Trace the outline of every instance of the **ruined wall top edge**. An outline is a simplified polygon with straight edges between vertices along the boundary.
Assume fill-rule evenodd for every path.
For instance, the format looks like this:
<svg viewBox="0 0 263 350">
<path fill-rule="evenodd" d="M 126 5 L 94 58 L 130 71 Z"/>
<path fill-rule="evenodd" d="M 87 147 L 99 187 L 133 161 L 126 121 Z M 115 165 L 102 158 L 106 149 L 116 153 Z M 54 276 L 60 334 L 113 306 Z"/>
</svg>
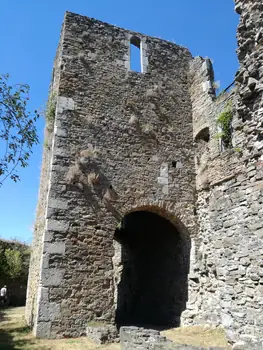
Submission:
<svg viewBox="0 0 263 350">
<path fill-rule="evenodd" d="M 98 27 L 110 29 L 108 30 L 115 30 L 127 33 L 128 34 L 132 37 L 132 36 L 136 36 L 140 38 L 141 39 L 149 39 L 152 41 L 160 42 L 165 43 L 169 46 L 171 47 L 175 47 L 183 50 L 193 58 L 193 57 L 188 48 L 165 39 L 152 36 L 142 33 L 127 29 L 105 22 L 98 20 L 94 18 L 78 14 L 71 12 L 67 11 L 65 12 L 64 21 L 65 25 L 69 22 L 75 22 L 76 26 L 80 24 L 86 26 L 94 25 Z"/>
</svg>

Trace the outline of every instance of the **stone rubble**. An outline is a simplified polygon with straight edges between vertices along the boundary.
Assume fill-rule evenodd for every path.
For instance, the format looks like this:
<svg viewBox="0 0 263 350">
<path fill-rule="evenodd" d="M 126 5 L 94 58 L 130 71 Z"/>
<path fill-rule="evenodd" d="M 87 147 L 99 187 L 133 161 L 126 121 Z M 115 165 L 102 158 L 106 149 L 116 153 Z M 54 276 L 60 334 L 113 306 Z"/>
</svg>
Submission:
<svg viewBox="0 0 263 350">
<path fill-rule="evenodd" d="M 172 342 L 166 338 L 160 335 L 160 332 L 156 330 L 134 327 L 121 327 L 120 332 L 120 336 L 121 350 L 171 350 L 175 349 L 180 350 L 228 350 L 221 347 L 213 347 L 205 348 L 196 346 L 177 344 Z"/>
</svg>

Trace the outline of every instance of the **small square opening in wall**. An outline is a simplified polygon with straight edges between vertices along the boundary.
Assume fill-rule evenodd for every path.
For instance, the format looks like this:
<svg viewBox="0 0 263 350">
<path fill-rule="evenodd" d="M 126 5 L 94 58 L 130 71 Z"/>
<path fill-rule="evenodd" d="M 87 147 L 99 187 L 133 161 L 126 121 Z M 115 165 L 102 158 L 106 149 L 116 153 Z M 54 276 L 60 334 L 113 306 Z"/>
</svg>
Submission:
<svg viewBox="0 0 263 350">
<path fill-rule="evenodd" d="M 177 169 L 181 169 L 183 166 L 183 164 L 179 161 L 172 161 L 172 167 Z"/>
</svg>

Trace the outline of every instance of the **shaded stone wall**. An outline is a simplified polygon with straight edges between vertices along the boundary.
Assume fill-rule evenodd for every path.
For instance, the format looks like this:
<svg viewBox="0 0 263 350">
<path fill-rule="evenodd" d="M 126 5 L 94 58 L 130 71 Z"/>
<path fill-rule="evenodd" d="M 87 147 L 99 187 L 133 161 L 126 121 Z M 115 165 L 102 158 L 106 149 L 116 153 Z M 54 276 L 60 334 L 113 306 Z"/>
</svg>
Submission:
<svg viewBox="0 0 263 350">
<path fill-rule="evenodd" d="M 46 199 L 48 187 L 50 164 L 50 157 L 51 155 L 49 150 L 45 148 L 43 153 L 42 162 L 40 184 L 36 217 L 36 223 L 35 223 L 30 262 L 28 283 L 27 287 L 26 318 L 27 323 L 32 326 L 36 316 L 37 306 L 37 298 L 39 285 L 40 271 L 40 265 L 43 247 L 43 239 L 45 223 Z"/>
<path fill-rule="evenodd" d="M 262 81 L 263 76 L 262 63 L 262 26 L 263 22 L 262 1 L 244 1 L 236 1 L 236 11 L 241 14 L 238 30 L 238 55 L 241 67 L 236 77 L 236 87 L 228 98 L 221 97 L 223 106 L 229 98 L 233 101 L 233 135 L 232 140 L 233 148 L 222 152 L 220 145 L 210 138 L 206 149 L 208 161 L 204 164 L 197 164 L 197 210 L 200 228 L 196 253 L 195 278 L 190 284 L 190 298 L 186 314 L 188 323 L 192 317 L 192 323 L 210 323 L 216 325 L 223 325 L 228 331 L 229 339 L 233 342 L 240 338 L 246 340 L 254 337 L 261 340 L 263 303 L 262 295 L 263 287 L 263 268 L 262 264 L 263 248 L 262 234 L 263 226 L 262 216 L 263 210 L 263 180 L 263 173 L 262 152 L 263 148 Z M 192 94 L 194 129 L 200 124 L 211 128 L 211 136 L 215 130 L 213 126 L 222 108 L 217 103 L 216 99 L 207 97 L 204 90 L 202 94 Z M 201 74 L 197 73 L 196 79 L 205 79 L 201 69 Z"/>
<path fill-rule="evenodd" d="M 191 236 L 196 233 L 194 210 L 194 166 L 191 103 L 188 82 L 189 63 L 192 58 L 187 50 L 171 43 L 121 29 L 89 18 L 67 13 L 65 17 L 61 48 L 59 75 L 60 75 L 54 131 L 48 195 L 44 234 L 41 239 L 43 243 L 43 253 L 41 258 L 37 315 L 34 320 L 35 334 L 40 337 L 77 336 L 84 334 L 88 321 L 114 322 L 116 306 L 115 293 L 117 286 L 114 281 L 113 256 L 113 236 L 117 225 L 125 214 L 140 207 L 172 217 L 179 230 L 183 227 Z M 129 71 L 129 48 L 132 35 L 140 39 L 144 73 Z M 45 196 L 46 188 L 40 191 Z"/>
<path fill-rule="evenodd" d="M 42 160 L 40 183 L 39 188 L 38 201 L 36 213 L 36 219 L 32 244 L 32 248 L 30 260 L 28 284 L 27 286 L 26 309 L 25 317 L 27 322 L 30 326 L 34 325 L 37 314 L 38 299 L 40 288 L 40 277 L 44 244 L 44 235 L 46 222 L 47 200 L 50 182 L 51 172 L 52 150 L 52 145 L 54 138 L 54 119 L 46 120 L 46 126 L 44 132 L 44 144 Z M 61 62 L 61 39 L 60 44 L 58 47 L 55 59 L 52 77 L 52 81 L 50 87 L 50 96 L 53 95 L 55 105 L 57 97 Z M 63 37 L 63 33 L 64 27 L 62 27 L 61 38 Z"/>
</svg>

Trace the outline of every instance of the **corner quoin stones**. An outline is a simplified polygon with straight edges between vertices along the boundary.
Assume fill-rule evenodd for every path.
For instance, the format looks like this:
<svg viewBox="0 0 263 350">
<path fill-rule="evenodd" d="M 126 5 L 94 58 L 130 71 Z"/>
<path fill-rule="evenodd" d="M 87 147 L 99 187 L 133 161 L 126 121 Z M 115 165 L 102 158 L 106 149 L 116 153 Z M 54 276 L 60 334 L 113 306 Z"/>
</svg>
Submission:
<svg viewBox="0 0 263 350">
<path fill-rule="evenodd" d="M 261 221 L 263 180 L 262 107 L 262 3 L 258 1 L 236 1 L 236 10 L 240 15 L 238 37 L 240 69 L 236 77 L 236 86 L 232 93 L 216 100 L 213 88 L 213 69 L 209 59 L 192 58 L 188 50 L 169 42 L 118 28 L 95 20 L 70 13 L 66 13 L 54 67 L 51 89 L 57 98 L 54 128 L 47 133 L 49 143 L 44 152 L 38 205 L 27 297 L 27 320 L 38 337 L 80 336 L 85 333 L 86 324 L 93 319 L 113 324 L 116 305 L 116 265 L 113 258 L 115 254 L 113 235 L 116 227 L 123 215 L 139 207 L 175 217 L 178 223 L 186 228 L 191 238 L 191 263 L 189 277 L 189 300 L 182 318 L 184 324 L 206 323 L 225 327 L 232 342 L 245 338 L 260 337 L 263 307 L 262 292 L 263 281 L 262 258 L 263 254 L 262 233 L 263 225 Z M 221 151 L 220 142 L 214 136 L 217 132 L 216 118 L 230 99 L 233 104 L 233 150 Z M 69 170 L 78 169 L 79 163 L 88 164 L 88 170 L 99 176 L 98 185 L 84 187 L 80 180 L 81 174 L 75 174 L 76 182 L 73 186 L 67 182 Z M 142 73 L 130 71 L 130 42 L 134 37 L 140 40 Z M 208 130 L 210 138 L 202 140 L 203 130 Z M 85 160 L 85 154 L 93 155 L 92 159 Z"/>
</svg>

